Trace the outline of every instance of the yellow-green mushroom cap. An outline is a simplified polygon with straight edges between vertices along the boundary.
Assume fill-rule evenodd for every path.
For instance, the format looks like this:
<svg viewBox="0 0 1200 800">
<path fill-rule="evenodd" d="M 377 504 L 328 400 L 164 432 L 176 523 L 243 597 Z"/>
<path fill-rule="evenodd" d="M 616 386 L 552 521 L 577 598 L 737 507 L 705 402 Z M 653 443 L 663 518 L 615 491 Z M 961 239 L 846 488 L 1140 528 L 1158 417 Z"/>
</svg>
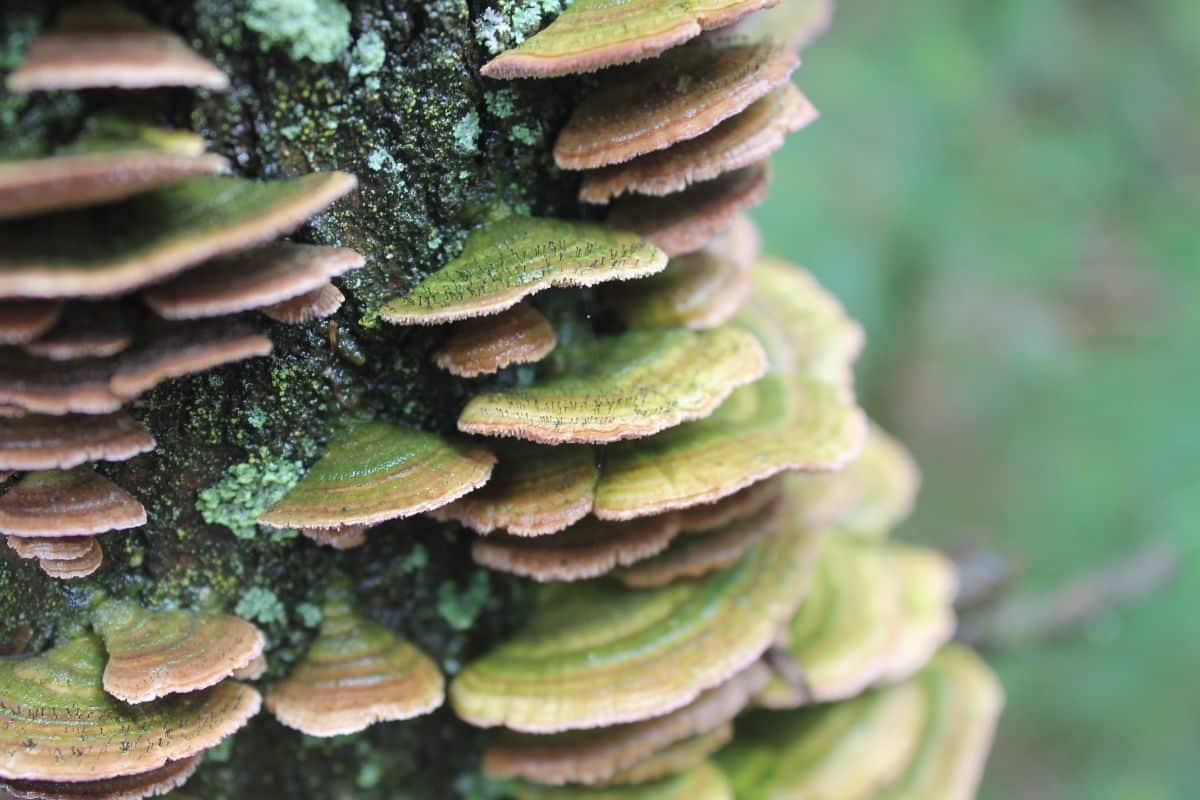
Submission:
<svg viewBox="0 0 1200 800">
<path fill-rule="evenodd" d="M 707 690 L 691 703 L 668 714 L 638 722 L 589 730 L 547 735 L 506 733 L 493 742 L 484 753 L 483 765 L 487 774 L 500 778 L 521 778 L 535 783 L 557 785 L 568 783 L 596 784 L 610 779 L 620 771 L 633 766 L 669 746 L 727 723 L 745 708 L 751 698 L 767 681 L 770 672 L 762 662 L 755 662 L 717 687 Z"/>
<path fill-rule="evenodd" d="M 680 774 L 704 762 L 733 738 L 733 724 L 725 722 L 710 730 L 679 741 L 629 767 L 619 771 L 603 784 L 613 786 L 638 785 Z"/>
<path fill-rule="evenodd" d="M 397 424 L 372 422 L 355 425 L 334 435 L 325 454 L 289 493 L 260 517 L 258 523 L 271 527 L 309 529 L 369 525 L 422 513 L 450 503 L 488 482 L 496 457 L 480 447 Z"/>
<path fill-rule="evenodd" d="M 138 527 L 146 523 L 146 510 L 132 495 L 85 465 L 64 471 L 53 470 L 28 473 L 0 499 L 0 533 L 20 537 L 78 537 Z"/>
<path fill-rule="evenodd" d="M 79 415 L 57 416 L 32 415 L 11 419 L 0 419 L 0 469 L 18 471 L 67 469 L 92 461 L 122 461 L 153 449 L 156 441 L 147 429 L 127 414 L 119 412 L 107 415 L 83 416 Z"/>
<path fill-rule="evenodd" d="M 377 722 L 407 719 L 428 713 L 442 704 L 444 697 L 444 678 L 434 662 L 420 649 L 383 627 L 363 617 L 355 607 L 348 588 L 339 581 L 332 586 L 324 604 L 322 628 L 306 655 L 266 697 L 266 706 L 281 723 L 313 736 L 327 737 L 360 731 Z"/>
<path fill-rule="evenodd" d="M 515 783 L 513 791 L 518 800 L 734 800 L 735 796 L 727 779 L 722 772 L 710 762 L 706 761 L 678 775 L 647 783 L 628 786 L 598 787 L 558 786 L 545 786 L 523 782 Z"/>
<path fill-rule="evenodd" d="M 110 696 L 102 688 L 102 674 L 106 658 L 99 638 L 85 634 L 65 642 L 39 656 L 0 661 L 0 777 L 12 780 L 67 782 L 93 781 L 145 772 L 211 748 L 244 725 L 259 710 L 260 697 L 253 689 L 229 680 L 203 691 L 182 694 L 133 708 Z"/>
<path fill-rule="evenodd" d="M 165 795 L 188 781 L 200 765 L 203 754 L 199 753 L 145 772 L 100 780 L 71 783 L 48 781 L 6 781 L 0 778 L 0 789 L 6 790 L 14 800 L 140 800 L 144 798 Z M 178 800 L 176 793 L 170 793 L 171 800 Z"/>
<path fill-rule="evenodd" d="M 555 143 L 554 156 L 559 168 L 574 170 L 592 169 L 620 163 L 699 137 L 787 81 L 800 60 L 792 51 L 767 43 L 714 47 L 703 42 L 669 52 L 663 58 L 610 74 L 597 91 L 586 97 L 573 113 Z"/>
<path fill-rule="evenodd" d="M 28 343 L 53 328 L 60 317 L 64 306 L 61 302 L 18 299 L 0 301 L 0 345 L 10 345 Z"/>
<path fill-rule="evenodd" d="M 725 323 L 738 311 L 749 294 L 752 285 L 743 266 L 715 251 L 707 249 L 672 259 L 663 272 L 642 280 L 612 287 L 604 293 L 605 299 L 632 328 L 656 328 L 680 326 L 696 329 L 706 329 Z"/>
<path fill-rule="evenodd" d="M 0 297 L 100 297 L 123 293 L 172 276 L 206 260 L 264 242 L 291 231 L 354 188 L 356 178 L 343 172 L 326 172 L 281 181 L 261 182 L 232 177 L 210 176 L 195 177 L 112 204 L 84 210 L 66 211 L 0 223 Z"/>
<path fill-rule="evenodd" d="M 513 364 L 537 363 L 556 347 L 557 337 L 548 320 L 529 303 L 521 302 L 506 311 L 497 314 L 461 322 L 447 340 L 434 354 L 434 362 L 441 368 L 457 376 L 471 378 L 486 374 L 493 374 Z"/>
<path fill-rule="evenodd" d="M 888 546 L 888 557 L 903 588 L 904 623 L 883 678 L 892 681 L 904 679 L 924 666 L 938 649 L 951 639 L 957 626 L 954 603 L 958 588 L 958 575 L 953 563 L 947 556 L 930 549 L 894 543 Z"/>
<path fill-rule="evenodd" d="M 732 569 L 653 590 L 631 590 L 603 581 L 564 584 L 550 592 L 528 626 L 507 642 L 465 668 L 451 684 L 450 697 L 456 712 L 465 720 L 480 727 L 502 726 L 527 733 L 551 733 L 631 722 L 671 713 L 745 668 L 762 654 L 804 594 L 817 537 L 805 530 L 786 529 L 752 549 Z"/>
<path fill-rule="evenodd" d="M 160 611 L 148 610 L 129 600 L 107 599 L 99 602 L 93 610 L 93 625 L 102 639 L 108 656 L 102 683 L 108 693 L 128 703 L 144 703 L 169 694 L 189 692 L 209 687 L 228 677 L 262 655 L 264 644 L 263 634 L 252 624 L 232 615 L 194 612 L 181 610 Z"/>
<path fill-rule="evenodd" d="M 592 286 L 605 282 L 645 277 L 666 267 L 666 255 L 634 234 L 616 231 L 602 224 L 513 216 L 480 227 L 469 235 L 461 255 L 430 276 L 406 295 L 392 299 L 381 308 L 381 318 L 398 325 L 433 325 L 499 313 L 508 309 L 530 295 L 554 287 Z"/>
<path fill-rule="evenodd" d="M 499 529 L 515 536 L 539 536 L 558 532 L 582 520 L 592 509 L 595 485 L 599 472 L 595 450 L 588 446 L 547 446 L 515 441 L 496 443 L 499 463 L 487 485 L 463 498 L 432 512 L 432 516 L 441 520 L 454 520 L 482 535 Z"/>
<path fill-rule="evenodd" d="M 871 538 L 883 538 L 912 512 L 920 482 L 920 470 L 906 448 L 876 425 L 871 425 L 863 450 L 859 457 L 842 472 L 828 475 L 805 476 L 802 491 L 809 493 L 849 491 L 854 498 L 831 522 L 832 532 Z M 835 484 L 849 484 L 845 491 Z"/>
<path fill-rule="evenodd" d="M 686 532 L 702 532 L 727 525 L 737 520 L 752 517 L 775 502 L 783 493 L 783 482 L 779 479 L 770 479 L 757 483 L 715 502 L 689 507 L 678 512 L 682 530 Z"/>
<path fill-rule="evenodd" d="M 706 331 L 632 331 L 599 339 L 581 358 L 582 363 L 571 372 L 536 382 L 531 385 L 475 395 L 457 420 L 459 429 L 467 433 L 518 438 L 548 444 L 575 443 L 604 443 L 647 436 L 687 421 L 709 416 L 733 390 L 760 377 L 767 367 L 766 358 L 756 338 L 741 330 L 729 326 Z"/>
</svg>

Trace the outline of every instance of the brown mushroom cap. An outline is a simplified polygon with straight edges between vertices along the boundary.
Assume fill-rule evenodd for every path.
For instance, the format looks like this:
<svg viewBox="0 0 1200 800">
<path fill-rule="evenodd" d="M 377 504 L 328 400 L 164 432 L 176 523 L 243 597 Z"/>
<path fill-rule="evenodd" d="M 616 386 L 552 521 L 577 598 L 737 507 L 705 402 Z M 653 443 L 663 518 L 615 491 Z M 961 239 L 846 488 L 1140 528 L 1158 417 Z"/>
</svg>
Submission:
<svg viewBox="0 0 1200 800">
<path fill-rule="evenodd" d="M 77 4 L 61 12 L 55 29 L 43 32 L 35 39 L 27 60 L 7 76 L 7 86 L 10 91 L 67 90 L 111 87 L 129 89 L 169 86 L 185 86 L 220 90 L 228 88 L 229 79 L 216 65 L 198 55 L 175 33 L 149 26 L 144 20 L 113 3 Z"/>
<path fill-rule="evenodd" d="M 572 170 L 593 169 L 619 163 L 699 137 L 726 119 L 734 116 L 785 82 L 800 61 L 793 51 L 768 43 L 722 47 L 699 43 L 668 52 L 663 58 L 613 73 L 603 85 L 579 105 L 555 142 L 554 157 L 559 167 Z"/>
<path fill-rule="evenodd" d="M 58 783 L 51 781 L 5 781 L 0 778 L 0 787 L 17 800 L 137 800 L 164 795 L 186 783 L 200 765 L 203 753 L 198 753 L 192 756 L 168 763 L 156 769 L 140 773 L 101 780 L 70 783 Z"/>
<path fill-rule="evenodd" d="M 53 327 L 58 320 L 64 305 L 57 301 L 23 300 L 12 300 L 0 301 L 0 345 L 22 344 L 33 340 Z"/>
<path fill-rule="evenodd" d="M 726 323 L 741 307 L 749 295 L 752 286 L 746 268 L 720 250 L 726 249 L 705 248 L 673 259 L 662 273 L 630 284 L 608 287 L 603 296 L 632 328 L 687 326 L 693 329 L 707 329 Z"/>
<path fill-rule="evenodd" d="M 233 671 L 232 677 L 237 680 L 251 681 L 260 679 L 265 673 L 267 668 L 267 661 L 264 655 L 260 654 L 244 666 Z"/>
<path fill-rule="evenodd" d="M 787 135 L 808 125 L 818 117 L 817 111 L 800 91 L 790 84 L 786 84 L 704 134 L 666 149 L 643 155 L 621 164 L 611 165 L 586 173 L 579 196 L 583 202 L 607 203 L 615 197 L 628 193 L 661 196 L 681 191 L 695 183 L 713 179 L 726 172 L 742 168 L 763 160 L 783 145 Z"/>
<path fill-rule="evenodd" d="M 20 353 L 11 353 L 0 364 L 0 406 L 41 414 L 62 415 L 73 413 L 86 414 L 106 414 L 117 411 L 122 405 L 122 400 L 113 393 L 110 384 L 117 363 L 111 359 L 80 359 L 65 363 L 58 363 Z M 14 414 L 3 414 L 8 418 Z"/>
<path fill-rule="evenodd" d="M 365 259 L 361 254 L 347 248 L 275 242 L 208 262 L 178 276 L 166 283 L 149 288 L 144 293 L 145 300 L 158 314 L 168 319 L 193 319 L 225 315 L 285 302 L 320 289 L 328 284 L 329 279 L 363 266 Z"/>
<path fill-rule="evenodd" d="M 345 300 L 344 294 L 330 282 L 320 287 L 283 302 L 263 307 L 260 311 L 271 319 L 284 324 L 295 325 L 329 317 L 340 309 Z"/>
<path fill-rule="evenodd" d="M 707 758 L 733 739 L 733 725 L 728 721 L 709 730 L 673 744 L 637 763 L 617 772 L 602 785 L 611 786 L 638 785 L 680 774 L 705 762 Z"/>
<path fill-rule="evenodd" d="M 131 400 L 167 380 L 205 371 L 223 365 L 250 358 L 269 355 L 272 350 L 271 339 L 247 327 L 214 321 L 209 324 L 198 323 L 184 324 L 161 335 L 146 346 L 132 352 L 122 361 L 115 371 L 110 383 L 113 393 L 122 398 Z"/>
<path fill-rule="evenodd" d="M 457 325 L 451 336 L 434 354 L 434 361 L 440 368 L 460 377 L 471 378 L 486 374 L 492 374 L 512 364 L 533 363 L 539 361 L 551 352 L 557 344 L 556 334 L 546 318 L 528 302 L 522 302 L 505 311 L 495 315 L 463 321 Z"/>
<path fill-rule="evenodd" d="M 635 232 L 673 257 L 699 250 L 731 224 L 736 215 L 758 204 L 766 196 L 771 174 L 766 164 L 760 163 L 722 175 L 713 180 L 693 185 L 684 191 L 664 197 L 625 196 L 612 204 L 607 221 L 613 226 Z"/>
<path fill-rule="evenodd" d="M 51 577 L 66 580 L 82 578 L 94 573 L 103 564 L 103 550 L 98 540 L 93 537 L 84 537 L 89 547 L 87 552 L 77 557 L 60 559 L 56 558 L 39 558 L 39 565 L 45 573 Z"/>
<path fill-rule="evenodd" d="M 22 348 L 32 355 L 57 361 L 113 356 L 126 350 L 133 341 L 133 328 L 129 313 L 118 304 L 107 303 L 77 303 L 68 305 L 55 327 L 32 341 L 25 344 Z"/>
<path fill-rule="evenodd" d="M 328 528 L 299 529 L 301 534 L 318 544 L 330 547 L 337 550 L 344 550 L 356 548 L 366 544 L 368 525 L 347 525 L 342 527 Z"/>
<path fill-rule="evenodd" d="M 720 500 L 683 509 L 678 512 L 680 517 L 682 530 L 686 532 L 702 532 L 730 524 L 737 520 L 745 519 L 755 515 L 775 502 L 783 494 L 783 485 L 780 479 L 774 478 L 758 482 Z"/>
<path fill-rule="evenodd" d="M 51 470 L 28 473 L 0 499 L 0 533 L 21 537 L 75 537 L 137 527 L 146 524 L 146 511 L 133 496 L 85 465 L 64 471 Z"/>
<path fill-rule="evenodd" d="M 123 411 L 110 414 L 90 416 L 76 415 L 56 416 L 30 415 L 13 419 L 0 419 L 0 469 L 20 471 L 68 469 L 90 461 L 122 461 L 152 450 L 156 441 L 147 429 Z"/>
<path fill-rule="evenodd" d="M 75 560 L 92 556 L 95 549 L 95 538 L 91 536 L 71 537 L 28 537 L 6 536 L 7 543 L 19 556 L 26 559 Z"/>
</svg>

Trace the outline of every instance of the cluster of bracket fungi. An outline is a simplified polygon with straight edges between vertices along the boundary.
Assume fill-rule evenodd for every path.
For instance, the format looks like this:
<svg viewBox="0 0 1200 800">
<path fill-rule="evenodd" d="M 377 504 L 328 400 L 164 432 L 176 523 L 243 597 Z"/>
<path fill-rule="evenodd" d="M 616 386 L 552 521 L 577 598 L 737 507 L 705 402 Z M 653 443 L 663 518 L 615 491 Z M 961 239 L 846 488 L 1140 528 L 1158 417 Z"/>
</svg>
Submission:
<svg viewBox="0 0 1200 800">
<path fill-rule="evenodd" d="M 855 401 L 852 369 L 864 337 L 834 299 L 801 270 L 760 255 L 757 231 L 743 212 L 766 193 L 768 155 L 817 114 L 790 81 L 797 49 L 826 20 L 828 3 L 793 0 L 753 18 L 770 0 L 579 0 L 543 31 L 482 67 L 491 79 L 540 78 L 598 71 L 597 88 L 578 106 L 553 148 L 559 168 L 582 173 L 580 201 L 609 206 L 605 223 L 507 216 L 476 228 L 459 256 L 378 311 L 391 325 L 450 325 L 434 363 L 464 380 L 531 363 L 534 377 L 474 395 L 459 414 L 457 439 L 378 419 L 348 419 L 297 485 L 257 520 L 339 549 L 365 546 L 370 526 L 423 513 L 470 529 L 477 563 L 544 583 L 528 626 L 446 682 L 434 659 L 359 611 L 351 582 L 335 574 L 326 591 L 320 631 L 304 658 L 264 698 L 279 722 L 314 736 L 342 735 L 450 705 L 466 723 L 498 730 L 482 764 L 516 798 L 959 798 L 973 795 L 1002 699 L 996 680 L 972 653 L 952 643 L 956 573 L 940 554 L 886 539 L 913 504 L 919 474 L 903 447 L 867 421 Z M 239 316 L 252 310 L 298 324 L 333 313 L 342 297 L 330 280 L 365 261 L 345 248 L 273 242 L 354 188 L 354 177 L 334 172 L 263 184 L 238 178 L 193 135 L 103 120 L 62 153 L 0 165 L 0 343 L 0 471 L 20 473 L 0 499 L 0 530 L 14 549 L 62 580 L 88 575 L 103 558 L 96 536 L 146 523 L 139 500 L 87 466 L 152 450 L 154 437 L 121 408 L 161 381 L 271 352 L 271 342 Z M 94 591 L 86 626 L 43 654 L 0 662 L 0 784 L 17 797 L 139 798 L 163 793 L 187 780 L 202 754 L 248 721 L 261 699 L 245 682 L 261 676 L 268 652 L 256 627 L 227 613 L 153 610 Z M 10 90 L 224 86 L 225 77 L 175 37 L 105 5 L 68 11 L 9 78 Z M 553 369 L 543 360 L 559 346 L 537 293 L 586 286 L 621 320 L 621 329 L 575 345 Z M 113 243 L 85 234 L 119 220 L 132 232 Z"/>
</svg>

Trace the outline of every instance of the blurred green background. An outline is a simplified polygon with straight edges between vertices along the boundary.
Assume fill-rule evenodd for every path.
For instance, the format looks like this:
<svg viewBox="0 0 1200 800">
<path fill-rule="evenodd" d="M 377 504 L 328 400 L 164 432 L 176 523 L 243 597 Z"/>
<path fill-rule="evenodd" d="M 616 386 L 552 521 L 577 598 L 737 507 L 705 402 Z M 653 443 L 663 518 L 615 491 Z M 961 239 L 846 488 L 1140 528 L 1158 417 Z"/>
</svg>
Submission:
<svg viewBox="0 0 1200 800">
<path fill-rule="evenodd" d="M 862 400 L 874 417 L 908 442 L 924 467 L 925 483 L 917 512 L 900 534 L 961 551 L 984 542 L 1019 568 L 1009 591 L 1033 617 L 1010 624 L 1030 634 L 992 636 L 988 655 L 1007 687 L 1009 702 L 985 781 L 984 798 L 1183 798 L 1200 793 L 1200 427 L 1200 1 L 1183 0 L 843 0 L 831 32 L 808 50 L 796 79 L 824 116 L 776 157 L 774 192 L 757 214 L 770 250 L 812 269 L 865 325 L 871 338 L 859 371 Z M 1172 579 L 1124 604 L 1090 596 L 1113 580 L 1093 580 L 1089 592 L 1067 592 L 1075 579 L 1105 567 L 1120 573 L 1148 543 L 1166 541 L 1179 557 Z M 1083 602 L 1083 623 L 1041 630 L 1036 620 Z"/>
</svg>

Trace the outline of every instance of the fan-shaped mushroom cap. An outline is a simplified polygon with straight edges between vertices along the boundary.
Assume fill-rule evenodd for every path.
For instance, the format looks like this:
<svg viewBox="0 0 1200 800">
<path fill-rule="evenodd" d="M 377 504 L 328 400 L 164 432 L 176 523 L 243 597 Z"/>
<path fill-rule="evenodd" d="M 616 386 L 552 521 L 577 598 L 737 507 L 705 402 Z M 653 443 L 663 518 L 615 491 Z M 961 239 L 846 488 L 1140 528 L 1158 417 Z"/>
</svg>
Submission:
<svg viewBox="0 0 1200 800">
<path fill-rule="evenodd" d="M 541 784 L 583 783 L 592 784 L 610 779 L 621 770 L 632 766 L 667 747 L 697 734 L 711 730 L 732 720 L 766 682 L 769 672 L 761 662 L 755 662 L 724 683 L 703 693 L 692 703 L 666 715 L 638 722 L 585 731 L 576 731 L 555 735 L 505 734 L 489 746 L 484 755 L 484 768 L 491 776 L 502 778 L 522 778 Z"/>
<path fill-rule="evenodd" d="M 628 786 L 602 787 L 556 787 L 520 782 L 516 782 L 512 789 L 518 800 L 735 800 L 730 785 L 722 772 L 707 761 L 679 775 L 648 783 Z"/>
<path fill-rule="evenodd" d="M 272 527 L 309 529 L 367 525 L 421 513 L 443 506 L 485 484 L 495 463 L 495 456 L 481 448 L 404 426 L 380 422 L 358 424 L 336 435 L 325 454 L 287 495 L 259 518 L 258 523 Z"/>
<path fill-rule="evenodd" d="M 684 327 L 706 329 L 725 323 L 738 311 L 749 295 L 751 284 L 746 268 L 714 251 L 706 249 L 670 260 L 666 270 L 654 276 L 627 285 L 615 286 L 605 292 L 605 299 L 614 306 L 620 316 L 633 328 Z"/>
<path fill-rule="evenodd" d="M 0 162 L 0 219 L 4 219 L 118 201 L 142 192 L 165 186 L 191 176 L 227 172 L 229 162 L 219 155 L 169 152 L 142 145 L 96 152 L 70 153 L 35 159 Z"/>
<path fill-rule="evenodd" d="M 623 522 L 604 522 L 590 517 L 553 536 L 519 537 L 500 534 L 474 540 L 471 554 L 477 563 L 492 569 L 532 578 L 539 581 L 575 581 L 606 574 L 618 567 L 639 562 L 663 551 L 680 530 L 677 516 L 673 513 Z"/>
<path fill-rule="evenodd" d="M 682 531 L 688 532 L 702 532 L 727 525 L 736 521 L 752 517 L 776 502 L 784 493 L 781 479 L 769 479 L 752 485 L 716 502 L 689 507 L 678 512 Z"/>
<path fill-rule="evenodd" d="M 225 315 L 280 303 L 320 289 L 332 278 L 363 266 L 365 258 L 349 248 L 274 242 L 211 261 L 145 291 L 144 299 L 158 314 L 168 319 L 192 319 Z"/>
<path fill-rule="evenodd" d="M 335 528 L 300 529 L 300 533 L 318 544 L 330 547 L 337 550 L 344 550 L 356 548 L 366 544 L 368 525 L 349 525 Z"/>
<path fill-rule="evenodd" d="M 956 619 L 953 605 L 958 589 L 958 576 L 953 561 L 934 550 L 895 543 L 887 546 L 887 555 L 902 588 L 904 615 L 904 623 L 900 628 L 898 640 L 883 676 L 884 680 L 893 681 L 905 679 L 928 663 L 936 651 L 950 640 L 955 631 Z"/>
<path fill-rule="evenodd" d="M 734 565 L 747 549 L 778 530 L 783 518 L 783 500 L 778 499 L 749 518 L 737 520 L 719 528 L 679 538 L 660 554 L 617 570 L 614 576 L 627 586 L 640 588 L 662 586 L 682 578 L 695 578 Z"/>
<path fill-rule="evenodd" d="M 161 335 L 144 347 L 131 352 L 116 369 L 110 382 L 111 390 L 122 399 L 133 399 L 168 380 L 202 372 L 221 366 L 250 358 L 268 356 L 272 351 L 272 343 L 269 338 L 245 326 L 214 321 L 208 324 L 184 324 Z"/>
<path fill-rule="evenodd" d="M 595 485 L 599 472 L 595 450 L 586 446 L 565 446 L 549 447 L 516 441 L 498 443 L 499 465 L 490 482 L 479 490 L 431 513 L 436 519 L 455 520 L 482 535 L 501 529 L 514 536 L 538 536 L 558 532 L 583 519 L 592 509 Z"/>
<path fill-rule="evenodd" d="M 682 191 L 692 184 L 713 179 L 727 172 L 749 166 L 763 160 L 782 146 L 788 135 L 808 125 L 818 117 L 817 111 L 802 93 L 790 84 L 785 84 L 701 136 L 676 144 L 668 149 L 645 154 L 623 163 L 607 166 L 585 174 L 579 197 L 584 202 L 607 203 L 614 198 L 627 193 L 660 196 Z"/>
<path fill-rule="evenodd" d="M 283 324 L 296 325 L 326 318 L 337 312 L 345 302 L 345 295 L 331 283 L 327 283 L 319 288 L 283 302 L 264 307 L 260 310 L 267 317 Z"/>
<path fill-rule="evenodd" d="M 39 558 L 39 565 L 44 572 L 51 577 L 64 580 L 83 578 L 95 572 L 103 564 L 103 550 L 98 541 L 93 537 L 82 537 L 82 542 L 86 543 L 87 551 L 78 556 L 59 558 L 43 557 Z M 10 536 L 10 541 L 16 538 Z"/>
<path fill-rule="evenodd" d="M 559 168 L 574 170 L 592 169 L 627 162 L 637 157 L 697 138 L 787 81 L 800 59 L 790 50 L 769 44 L 748 44 L 720 48 L 700 43 L 672 51 L 660 59 L 611 74 L 605 83 L 578 106 L 555 142 L 554 155 Z"/>
<path fill-rule="evenodd" d="M 240 178 L 213 176 L 195 177 L 109 205 L 78 211 L 68 211 L 0 223 L 0 297 L 93 297 L 119 294 L 169 277 L 206 260 L 266 241 L 288 232 L 347 193 L 357 184 L 353 176 L 338 171 L 308 175 L 295 179 L 262 183 Z"/>
<path fill-rule="evenodd" d="M 807 497 L 819 497 L 824 492 L 850 495 L 842 511 L 831 520 L 834 532 L 881 539 L 912 512 L 920 482 L 920 471 L 912 457 L 903 445 L 877 426 L 872 424 L 862 454 L 840 474 L 804 476 L 800 488 Z"/>
<path fill-rule="evenodd" d="M 449 690 L 456 713 L 468 722 L 485 727 L 500 725 L 528 733 L 551 733 L 637 721 L 669 713 L 694 701 L 702 692 L 723 682 L 756 660 L 768 646 L 782 620 L 788 618 L 804 593 L 817 538 L 807 531 L 788 529 L 756 546 L 731 570 L 653 590 L 631 590 L 603 581 L 556 585 L 524 631 L 461 671 Z"/>
<path fill-rule="evenodd" d="M 245 666 L 233 671 L 232 675 L 233 679 L 249 681 L 257 680 L 265 674 L 267 667 L 267 662 L 265 656 L 261 654 L 249 662 Z"/>
<path fill-rule="evenodd" d="M 466 433 L 514 437 L 544 443 L 602 443 L 645 436 L 712 413 L 733 390 L 760 377 L 767 367 L 766 357 L 754 337 L 734 327 L 705 330 L 632 331 L 600 339 L 587 352 L 577 370 L 526 386 L 479 394 L 469 402 L 459 417 L 458 428 Z"/>
<path fill-rule="evenodd" d="M 175 696 L 134 709 L 105 694 L 100 680 L 106 658 L 100 640 L 87 634 L 69 640 L 40 656 L 0 661 L 0 777 L 12 780 L 42 780 L 58 782 L 92 781 L 146 772 L 210 748 L 244 725 L 259 710 L 260 698 L 256 691 L 229 680 L 211 689 Z"/>
<path fill-rule="evenodd" d="M 522 301 L 505 312 L 460 323 L 450 337 L 434 354 L 434 361 L 441 368 L 457 376 L 471 378 L 486 374 L 492 374 L 512 364 L 537 363 L 553 350 L 557 342 L 556 334 L 546 318 L 530 304 Z"/>
<path fill-rule="evenodd" d="M 103 687 L 110 694 L 128 703 L 144 703 L 169 694 L 195 691 L 214 685 L 263 654 L 264 640 L 261 632 L 253 625 L 235 616 L 224 614 L 199 613 L 181 610 L 157 611 L 145 609 L 132 601 L 109 599 L 100 602 L 93 610 L 94 627 L 104 643 L 109 658 L 103 674 Z"/>
<path fill-rule="evenodd" d="M 0 345 L 22 344 L 33 340 L 53 327 L 58 320 L 63 308 L 63 303 L 52 301 L 23 300 L 12 300 L 0 301 Z"/>
<path fill-rule="evenodd" d="M 70 537 L 28 537 L 6 536 L 7 544 L 22 558 L 28 559 L 73 560 L 81 559 L 92 555 L 95 548 L 95 540 L 93 536 Z"/>
<path fill-rule="evenodd" d="M 199 753 L 192 756 L 168 763 L 156 769 L 141 773 L 100 780 L 71 783 L 58 783 L 51 781 L 5 781 L 0 778 L 0 787 L 18 800 L 137 800 L 164 795 L 181 786 L 193 775 L 201 761 L 203 755 Z"/>
<path fill-rule="evenodd" d="M 699 36 L 703 31 L 728 25 L 755 11 L 775 4 L 778 0 L 594 0 L 577 0 L 549 26 L 517 47 L 500 54 L 481 69 L 483 75 L 494 78 L 542 78 L 589 72 L 612 66 L 647 59 Z"/>
<path fill-rule="evenodd" d="M 123 401 L 113 393 L 110 383 L 117 364 L 114 359 L 80 359 L 65 363 L 57 363 L 25 354 L 11 353 L 0 364 L 0 405 L 40 414 L 63 415 L 71 413 L 90 414 L 106 414 L 119 410 Z"/>
<path fill-rule="evenodd" d="M 747 214 L 739 214 L 734 217 L 728 229 L 707 245 L 705 249 L 716 253 L 723 258 L 748 269 L 760 260 L 762 246 L 761 235 L 757 226 Z"/>
<path fill-rule="evenodd" d="M 705 762 L 707 758 L 733 739 L 733 725 L 728 721 L 708 731 L 698 734 L 669 746 L 638 763 L 616 773 L 606 784 L 614 786 L 629 785 L 638 785 L 676 775 Z"/>
<path fill-rule="evenodd" d="M 35 40 L 27 60 L 7 77 L 9 91 L 68 90 L 110 87 L 132 89 L 172 86 L 185 86 L 220 90 L 229 87 L 228 78 L 216 65 L 198 55 L 175 33 L 149 26 L 145 20 L 114 3 L 82 3 L 67 9 L 60 14 L 55 28 L 40 34 Z"/>
<path fill-rule="evenodd" d="M 23 349 L 32 355 L 57 361 L 113 356 L 126 350 L 133 341 L 133 327 L 127 312 L 115 303 L 78 303 L 68 305 L 56 326 L 34 340 L 23 345 Z"/>
<path fill-rule="evenodd" d="M 285 680 L 276 685 L 266 697 L 266 705 L 280 722 L 310 735 L 326 737 L 360 731 L 379 721 L 407 719 L 430 712 L 444 701 L 444 678 L 432 660 L 409 642 L 362 616 L 354 607 L 346 586 L 336 585 L 324 605 L 322 628 L 310 649 Z"/>
<path fill-rule="evenodd" d="M 734 217 L 759 203 L 765 197 L 770 181 L 769 167 L 763 162 L 724 174 L 713 180 L 696 184 L 681 192 L 664 197 L 626 196 L 614 201 L 607 219 L 613 227 L 635 232 L 673 257 L 701 249 L 723 230 L 728 228 Z"/>
<path fill-rule="evenodd" d="M 381 316 L 389 322 L 404 325 L 432 325 L 498 313 L 512 307 L 527 296 L 554 287 L 591 286 L 606 282 L 644 277 L 664 269 L 667 256 L 635 235 L 616 231 L 604 225 L 551 219 L 512 216 L 480 227 L 469 236 L 461 255 L 427 278 L 405 296 L 394 298 L 382 307 Z"/>
<path fill-rule="evenodd" d="M 146 511 L 132 495 L 85 465 L 64 471 L 53 470 L 28 473 L 0 499 L 0 533 L 21 537 L 76 537 L 138 527 L 146 523 Z"/>
<path fill-rule="evenodd" d="M 835 8 L 835 0 L 791 0 L 779 4 L 773 9 L 748 18 L 736 28 L 737 34 L 753 38 L 768 37 L 799 51 L 826 32 L 833 19 Z"/>
<path fill-rule="evenodd" d="M 118 412 L 106 415 L 86 416 L 77 415 L 55 416 L 32 415 L 11 419 L 0 419 L 0 469 L 20 471 L 68 469 L 90 461 L 123 461 L 153 449 L 156 441 L 147 429 L 127 414 Z"/>
</svg>

